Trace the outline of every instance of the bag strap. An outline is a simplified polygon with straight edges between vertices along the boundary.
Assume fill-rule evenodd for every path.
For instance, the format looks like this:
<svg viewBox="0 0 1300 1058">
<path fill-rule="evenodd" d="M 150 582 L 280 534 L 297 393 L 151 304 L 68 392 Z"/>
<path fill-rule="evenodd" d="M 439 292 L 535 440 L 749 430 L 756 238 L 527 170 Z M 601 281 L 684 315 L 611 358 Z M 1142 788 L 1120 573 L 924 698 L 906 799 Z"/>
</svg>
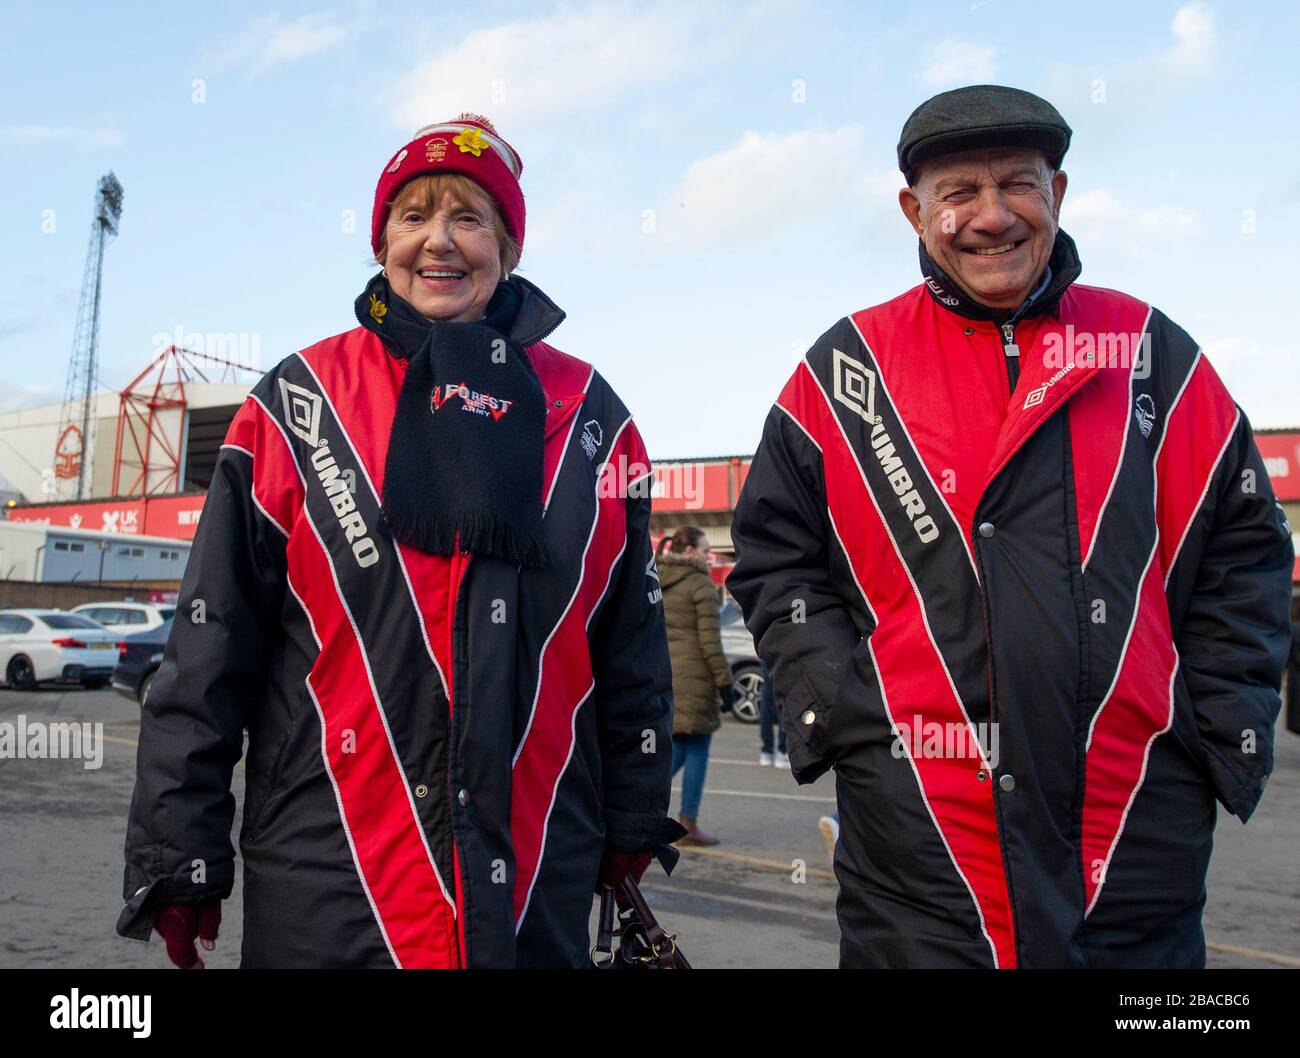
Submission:
<svg viewBox="0 0 1300 1058">
<path fill-rule="evenodd" d="M 621 891 L 644 929 L 646 939 L 658 963 L 660 969 L 674 969 L 677 951 L 675 937 L 666 933 L 660 925 L 645 900 L 636 882 L 630 877 L 624 877 L 621 887 Z"/>
<path fill-rule="evenodd" d="M 596 942 L 590 955 L 594 966 L 603 969 L 612 968 L 614 961 L 613 941 L 616 910 L 616 902 L 614 890 L 608 887 L 602 887 L 597 936 Z"/>
</svg>

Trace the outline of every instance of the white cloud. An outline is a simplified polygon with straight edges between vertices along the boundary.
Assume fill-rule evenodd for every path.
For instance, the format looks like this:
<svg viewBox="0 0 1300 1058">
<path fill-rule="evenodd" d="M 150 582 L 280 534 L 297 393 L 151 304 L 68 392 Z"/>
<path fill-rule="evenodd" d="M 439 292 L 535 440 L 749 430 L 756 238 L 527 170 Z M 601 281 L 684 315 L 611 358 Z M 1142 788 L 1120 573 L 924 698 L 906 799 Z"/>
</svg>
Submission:
<svg viewBox="0 0 1300 1058">
<path fill-rule="evenodd" d="M 1191 3 L 1177 9 L 1170 26 L 1172 41 L 1143 54 L 1104 67 L 1064 64 L 1053 68 L 1047 79 L 1055 95 L 1081 100 L 1080 91 L 1095 92 L 1098 86 L 1103 88 L 1105 102 L 1122 104 L 1132 115 L 1134 106 L 1157 111 L 1170 95 L 1179 91 L 1185 82 L 1209 74 L 1221 49 L 1218 28 L 1212 11 L 1203 3 Z"/>
<path fill-rule="evenodd" d="M 928 46 L 926 50 L 925 63 L 920 75 L 924 82 L 934 87 L 987 82 L 993 78 L 996 67 L 995 59 L 997 51 L 995 46 L 980 44 L 954 37 L 948 37 Z"/>
<path fill-rule="evenodd" d="M 632 87 L 661 82 L 692 65 L 702 43 L 693 31 L 697 16 L 685 9 L 637 10 L 623 6 L 599 5 L 582 10 L 567 10 L 528 21 L 515 21 L 474 32 L 397 78 L 394 89 L 383 100 L 395 125 L 409 130 L 469 110 L 516 122 L 605 105 Z"/>
<path fill-rule="evenodd" d="M 864 159 L 862 127 L 848 126 L 834 131 L 801 130 L 783 135 L 746 131 L 736 144 L 691 163 L 658 215 L 657 226 L 665 242 L 677 245 L 707 245 L 725 241 L 745 241 L 801 220 L 824 219 L 829 209 L 846 225 L 856 210 L 864 211 L 872 198 L 893 197 L 902 180 L 868 168 Z"/>
<path fill-rule="evenodd" d="M 1121 202 L 1106 188 L 1099 188 L 1073 195 L 1067 195 L 1062 207 L 1061 223 L 1074 237 L 1123 240 L 1136 235 L 1163 235 L 1196 232 L 1199 219 L 1197 212 L 1179 206 L 1163 204 L 1140 207 Z"/>
<path fill-rule="evenodd" d="M 212 68 L 234 65 L 248 65 L 258 72 L 263 72 L 275 66 L 295 61 L 328 51 L 347 39 L 351 30 L 327 13 L 311 13 L 283 23 L 278 13 L 273 13 L 252 20 L 230 46 L 207 58 L 200 64 Z"/>
<path fill-rule="evenodd" d="M 103 129 L 93 130 L 71 127 L 60 127 L 37 125 L 16 125 L 4 128 L 0 133 L 5 139 L 21 143 L 34 144 L 73 141 L 82 146 L 102 148 L 123 146 L 126 140 L 118 129 Z"/>
<path fill-rule="evenodd" d="M 1213 14 L 1205 4 L 1193 3 L 1181 7 L 1175 14 L 1172 25 L 1174 44 L 1158 58 L 1160 62 L 1171 69 L 1187 72 L 1200 72 L 1208 68 L 1216 49 L 1217 33 Z"/>
</svg>

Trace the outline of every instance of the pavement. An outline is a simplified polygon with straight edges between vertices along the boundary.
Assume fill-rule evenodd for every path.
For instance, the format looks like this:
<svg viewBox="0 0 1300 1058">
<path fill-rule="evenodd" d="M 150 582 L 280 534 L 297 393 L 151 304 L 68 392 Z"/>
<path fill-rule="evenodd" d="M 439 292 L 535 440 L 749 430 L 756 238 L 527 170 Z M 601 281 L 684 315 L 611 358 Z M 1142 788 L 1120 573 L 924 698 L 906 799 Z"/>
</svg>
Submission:
<svg viewBox="0 0 1300 1058">
<path fill-rule="evenodd" d="M 0 689 L 0 721 L 86 721 L 103 723 L 103 766 L 87 770 L 79 760 L 0 760 L 5 809 L 0 814 L 0 968 L 148 968 L 168 965 L 159 938 L 148 944 L 120 939 L 113 930 L 121 905 L 123 832 L 133 786 L 139 707 L 113 692 L 43 689 L 28 694 Z M 834 968 L 839 950 L 834 908 L 836 887 L 816 821 L 834 809 L 833 777 L 825 776 L 812 786 L 797 787 L 788 771 L 758 765 L 758 728 L 728 719 L 714 738 L 700 825 L 723 840 L 716 848 L 686 851 L 670 879 L 654 868 L 642 886 L 653 909 L 696 967 Z M 1300 737 L 1279 729 L 1275 771 L 1260 807 L 1247 828 L 1221 810 L 1209 880 L 1205 923 L 1211 967 L 1300 967 Z M 226 904 L 218 949 L 203 956 L 211 967 L 236 967 L 239 956 L 241 897 L 239 884 Z M 243 764 L 235 772 L 234 793 L 242 803 Z M 673 811 L 678 809 L 679 783 L 674 784 Z"/>
</svg>

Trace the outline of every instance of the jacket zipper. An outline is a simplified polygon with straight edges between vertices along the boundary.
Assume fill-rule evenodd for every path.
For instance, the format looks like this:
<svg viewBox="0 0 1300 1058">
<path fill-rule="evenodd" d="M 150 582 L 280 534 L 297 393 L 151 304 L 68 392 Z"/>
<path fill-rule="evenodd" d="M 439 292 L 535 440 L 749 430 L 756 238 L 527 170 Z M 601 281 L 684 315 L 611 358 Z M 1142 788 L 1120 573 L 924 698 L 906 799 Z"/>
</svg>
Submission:
<svg viewBox="0 0 1300 1058">
<path fill-rule="evenodd" d="M 1010 387 L 1010 392 L 1014 394 L 1020 373 L 1020 350 L 1015 341 L 1014 328 L 1014 323 L 1009 322 L 1001 325 L 1001 331 L 1003 338 L 1003 351 L 1005 356 Z"/>
<path fill-rule="evenodd" d="M 460 604 L 460 586 L 470 559 L 460 547 L 458 530 L 456 529 L 450 561 L 451 584 L 448 623 L 448 655 L 450 672 L 448 683 L 448 756 L 446 797 L 449 810 L 454 815 L 456 800 L 452 771 L 456 739 L 455 735 L 456 713 L 453 704 L 455 691 L 460 682 L 456 672 L 456 617 Z M 460 852 L 455 839 L 455 821 L 450 825 L 453 856 L 453 897 L 459 906 L 454 931 L 458 952 L 458 965 L 466 969 L 466 957 L 463 935 L 462 887 L 459 881 Z"/>
</svg>

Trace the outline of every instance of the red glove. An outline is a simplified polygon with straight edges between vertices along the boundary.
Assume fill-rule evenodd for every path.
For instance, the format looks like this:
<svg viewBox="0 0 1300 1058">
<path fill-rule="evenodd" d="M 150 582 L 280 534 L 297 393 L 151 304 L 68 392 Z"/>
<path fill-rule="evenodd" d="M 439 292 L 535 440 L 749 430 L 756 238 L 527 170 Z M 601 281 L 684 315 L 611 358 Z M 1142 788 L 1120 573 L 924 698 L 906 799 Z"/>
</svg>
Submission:
<svg viewBox="0 0 1300 1058">
<path fill-rule="evenodd" d="M 639 885 L 641 879 L 653 858 L 653 853 L 648 851 L 629 853 L 606 850 L 602 859 L 599 875 L 599 886 L 617 890 L 625 877 L 631 877 L 633 881 Z"/>
<path fill-rule="evenodd" d="M 164 905 L 157 911 L 153 927 L 164 939 L 169 960 L 180 969 L 205 969 L 204 964 L 194 945 L 196 934 L 205 950 L 214 951 L 221 918 L 221 904 L 219 899 L 200 904 L 179 904 Z"/>
</svg>

